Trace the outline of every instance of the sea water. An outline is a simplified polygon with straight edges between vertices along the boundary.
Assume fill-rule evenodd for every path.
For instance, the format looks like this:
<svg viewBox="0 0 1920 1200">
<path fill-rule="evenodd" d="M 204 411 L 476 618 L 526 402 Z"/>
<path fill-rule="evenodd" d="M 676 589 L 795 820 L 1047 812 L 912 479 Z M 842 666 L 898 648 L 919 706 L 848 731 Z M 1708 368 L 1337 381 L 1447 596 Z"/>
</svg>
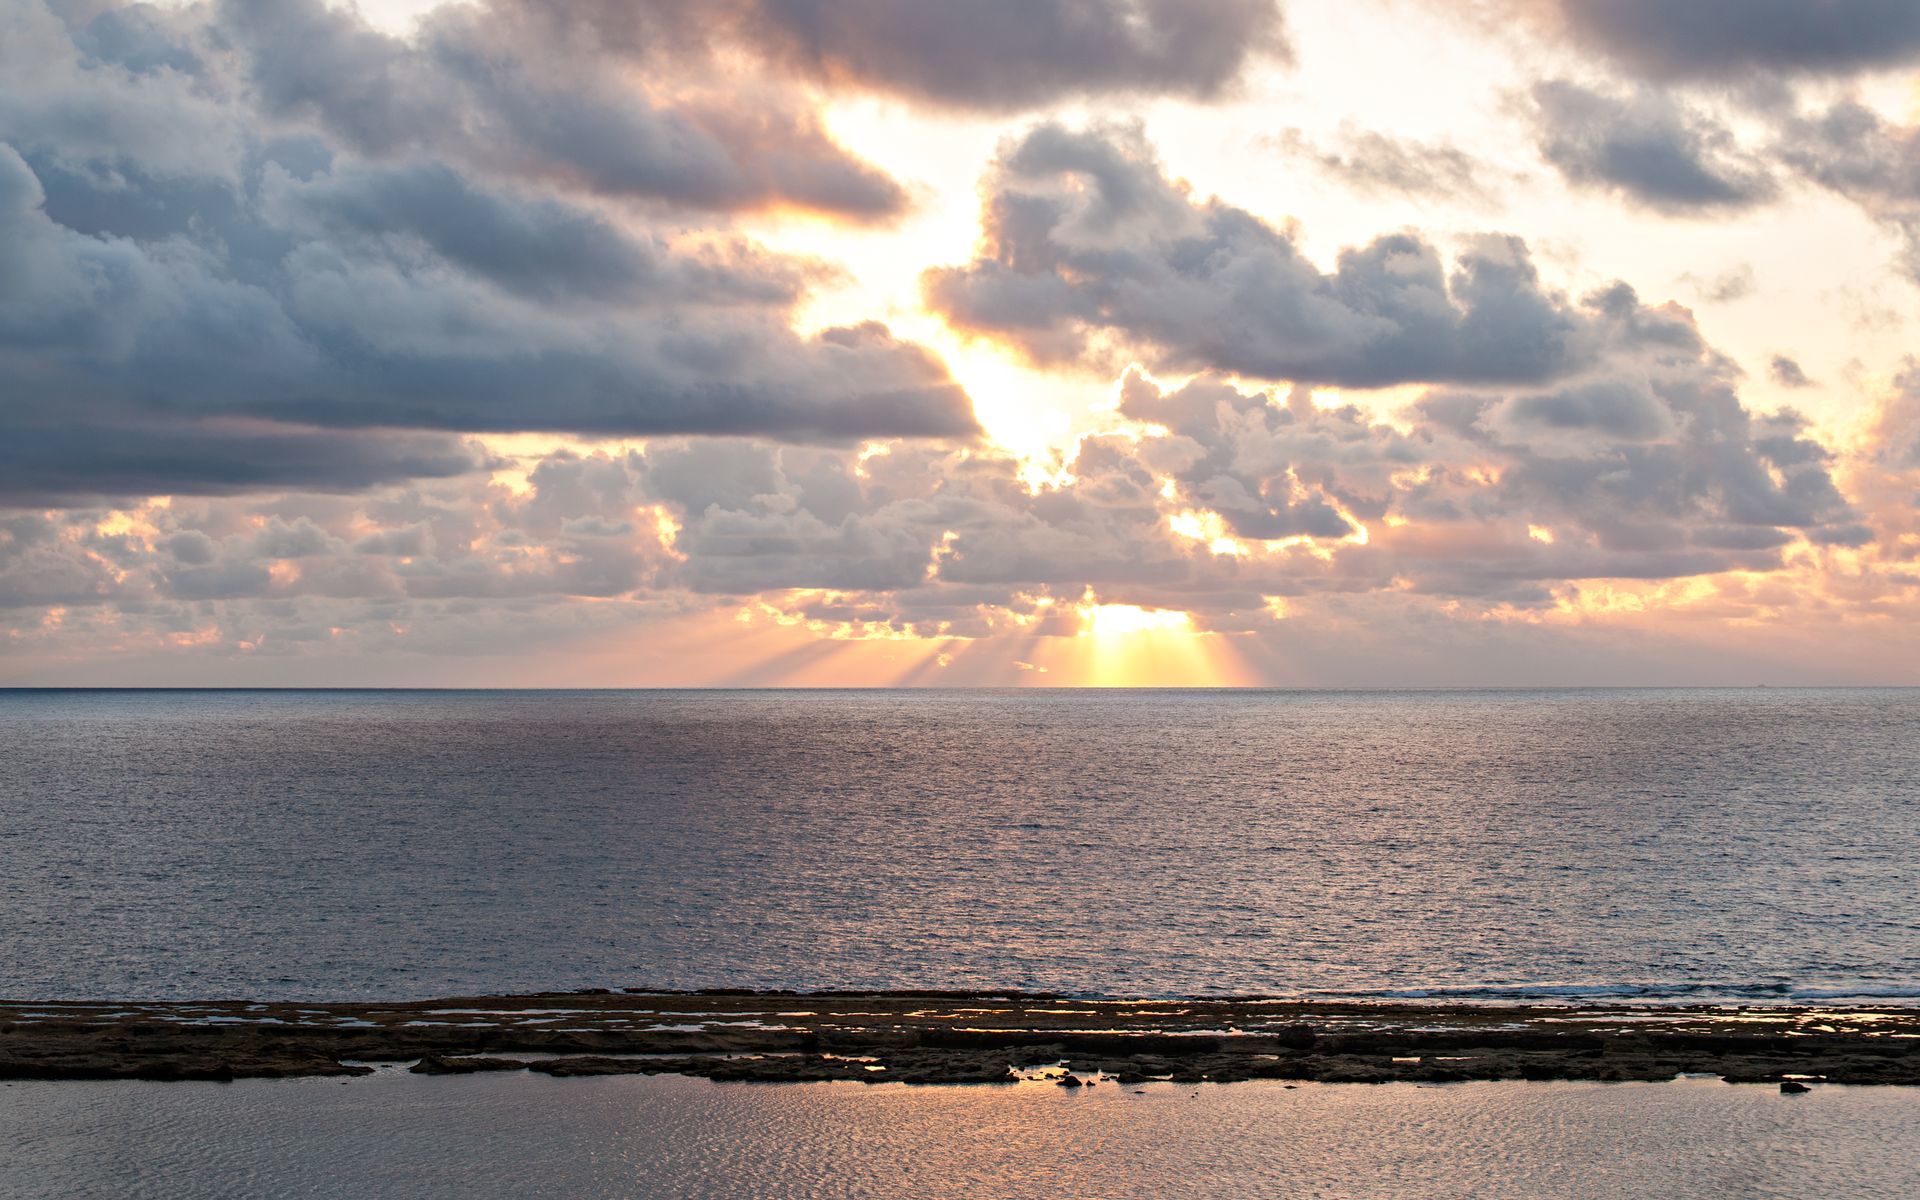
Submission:
<svg viewBox="0 0 1920 1200">
<path fill-rule="evenodd" d="M 0 1192 L 13 1200 L 140 1196 L 331 1198 L 644 1197 L 683 1198 L 905 1196 L 929 1199 L 1310 1196 L 1328 1200 L 1543 1199 L 1683 1196 L 1691 1200 L 1920 1195 L 1920 1090 L 1823 1087 L 1804 1097 L 1701 1079 L 1659 1084 L 1469 1083 L 1440 1086 L 1252 1083 L 1064 1090 L 1048 1084 L 919 1088 L 898 1084 L 722 1084 L 671 1076 L 556 1080 L 539 1076 L 417 1077 L 394 1068 L 360 1080 L 305 1079 L 230 1083 L 17 1083 L 0 1086 Z"/>
<path fill-rule="evenodd" d="M 584 987 L 1012 987 L 1112 994 L 1237 993 L 1722 1000 L 1914 999 L 1920 980 L 1920 690 L 1750 690 L 1433 692 L 1135 691 L 539 692 L 0 692 L 0 995 L 17 998 L 394 998 Z"/>
</svg>

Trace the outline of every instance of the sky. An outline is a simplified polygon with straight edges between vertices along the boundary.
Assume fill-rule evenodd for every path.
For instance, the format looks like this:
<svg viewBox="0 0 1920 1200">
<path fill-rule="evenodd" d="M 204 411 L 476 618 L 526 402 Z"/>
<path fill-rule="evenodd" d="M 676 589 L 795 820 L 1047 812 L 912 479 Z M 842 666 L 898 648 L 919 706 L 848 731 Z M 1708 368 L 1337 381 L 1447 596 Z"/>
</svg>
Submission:
<svg viewBox="0 0 1920 1200">
<path fill-rule="evenodd" d="M 0 686 L 1506 686 L 1920 684 L 1920 5 L 1889 0 L 456 0 L 0 1 Z"/>
</svg>

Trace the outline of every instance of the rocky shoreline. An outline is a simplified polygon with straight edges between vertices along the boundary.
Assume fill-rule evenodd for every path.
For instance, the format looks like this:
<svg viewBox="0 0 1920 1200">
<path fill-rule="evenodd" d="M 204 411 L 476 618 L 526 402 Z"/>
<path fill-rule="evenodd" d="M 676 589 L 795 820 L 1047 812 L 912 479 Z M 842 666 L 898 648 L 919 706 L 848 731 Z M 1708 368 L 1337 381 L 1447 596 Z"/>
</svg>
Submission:
<svg viewBox="0 0 1920 1200">
<path fill-rule="evenodd" d="M 213 1080 L 367 1074 L 375 1064 L 403 1064 L 422 1074 L 529 1070 L 556 1076 L 677 1073 L 727 1081 L 847 1080 L 928 1084 L 999 1083 L 1041 1078 L 1066 1086 L 1266 1080 L 1335 1082 L 1444 1082 L 1488 1079 L 1663 1080 L 1694 1073 L 1797 1090 L 1809 1083 L 1920 1085 L 1920 1010 L 1896 1008 L 1552 1006 L 1305 1002 L 1255 997 L 1115 1000 L 1028 993 L 651 991 L 633 990 L 458 998 L 398 1003 L 128 1002 L 0 1002 L 0 1079 Z"/>
</svg>

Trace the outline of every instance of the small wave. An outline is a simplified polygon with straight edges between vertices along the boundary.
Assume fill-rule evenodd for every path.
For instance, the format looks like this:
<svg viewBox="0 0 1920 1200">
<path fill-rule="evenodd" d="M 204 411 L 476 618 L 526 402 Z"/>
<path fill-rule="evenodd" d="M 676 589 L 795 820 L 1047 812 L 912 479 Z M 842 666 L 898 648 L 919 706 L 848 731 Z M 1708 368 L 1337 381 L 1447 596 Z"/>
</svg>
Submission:
<svg viewBox="0 0 1920 1200">
<path fill-rule="evenodd" d="M 1786 984 L 1740 985 L 1621 983 L 1586 983 L 1578 984 L 1530 983 L 1501 985 L 1450 985 L 1381 989 L 1366 989 L 1326 994 L 1357 998 L 1405 999 L 1491 1000 L 1537 998 L 1592 999 L 1684 999 L 1707 995 L 1747 995 L 1781 997 L 1790 993 Z"/>
<path fill-rule="evenodd" d="M 1893 1000 L 1920 1000 L 1920 985 L 1869 984 L 1801 987 L 1787 981 L 1728 983 L 1539 983 L 1424 986 L 1313 992 L 1309 995 L 1332 999 L 1430 1000 L 1504 1002 L 1531 1000 L 1590 1001 L 1623 1000 L 1646 1003 L 1671 1002 L 1764 1002 L 1782 1003 Z"/>
<path fill-rule="evenodd" d="M 1790 994 L 1794 1000 L 1864 1000 L 1887 999 L 1920 999 L 1920 985 L 1866 985 L 1852 988 L 1817 988 L 1797 989 Z"/>
</svg>

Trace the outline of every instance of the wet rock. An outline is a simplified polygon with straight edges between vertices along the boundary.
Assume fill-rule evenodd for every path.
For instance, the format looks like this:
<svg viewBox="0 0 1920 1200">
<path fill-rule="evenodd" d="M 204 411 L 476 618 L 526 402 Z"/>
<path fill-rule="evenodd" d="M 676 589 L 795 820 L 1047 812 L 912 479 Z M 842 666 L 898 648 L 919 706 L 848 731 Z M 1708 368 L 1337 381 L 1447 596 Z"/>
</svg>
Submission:
<svg viewBox="0 0 1920 1200">
<path fill-rule="evenodd" d="M 1726 1010 L 1300 1003 L 1198 997 L 1148 1003 L 1007 993 L 778 993 L 722 990 L 709 993 L 594 992 L 356 1004 L 0 1002 L 0 1078 L 195 1079 L 364 1074 L 343 1060 L 413 1063 L 422 1074 L 521 1069 L 507 1054 L 548 1053 L 531 1068 L 554 1076 L 678 1072 L 722 1081 L 841 1080 L 934 1084 L 1010 1082 L 1014 1065 L 1063 1063 L 1084 1087 L 1093 1076 L 1130 1086 L 1157 1079 L 1227 1082 L 1246 1079 L 1445 1082 L 1461 1079 L 1656 1080 L 1687 1071 L 1774 1085 L 1794 1075 L 1848 1084 L 1920 1084 L 1920 1013 L 1835 1009 Z"/>
<path fill-rule="evenodd" d="M 239 1078 L 282 1078 L 306 1076 L 359 1076 L 373 1073 L 372 1067 L 344 1064 L 324 1056 L 307 1053 L 220 1056 L 172 1054 L 130 1057 L 118 1054 L 91 1054 L 81 1053 L 14 1058 L 0 1057 L 0 1079 L 95 1080 L 129 1079 L 172 1082 L 197 1081 L 227 1082 Z"/>
</svg>

